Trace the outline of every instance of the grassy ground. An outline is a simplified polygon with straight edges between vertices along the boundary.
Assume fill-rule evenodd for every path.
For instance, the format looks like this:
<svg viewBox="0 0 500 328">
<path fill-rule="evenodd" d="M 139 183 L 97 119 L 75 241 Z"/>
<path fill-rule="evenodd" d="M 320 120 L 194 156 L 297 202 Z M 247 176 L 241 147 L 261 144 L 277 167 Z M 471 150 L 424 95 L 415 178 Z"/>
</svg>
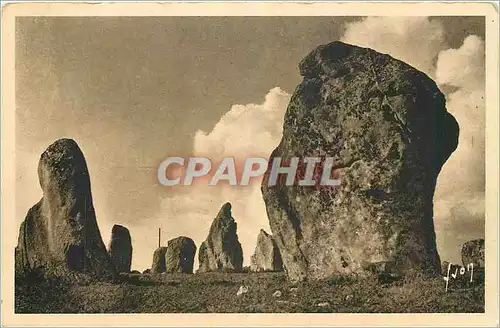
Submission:
<svg viewBox="0 0 500 328">
<path fill-rule="evenodd" d="M 371 278 L 350 278 L 334 277 L 321 281 L 293 284 L 289 283 L 283 273 L 208 273 L 191 275 L 129 275 L 121 276 L 120 281 L 114 283 L 104 282 L 82 282 L 69 284 L 56 280 L 41 280 L 28 283 L 19 281 L 16 287 L 15 304 L 17 313 L 161 313 L 184 312 L 349 312 L 371 312 L 380 313 L 395 312 L 418 313 L 455 312 L 484 312 L 484 284 L 452 281 L 446 293 L 444 278 L 427 278 L 417 277 L 385 284 Z M 240 286 L 248 287 L 248 293 L 236 296 Z M 281 291 L 281 296 L 272 296 L 277 291 Z"/>
</svg>

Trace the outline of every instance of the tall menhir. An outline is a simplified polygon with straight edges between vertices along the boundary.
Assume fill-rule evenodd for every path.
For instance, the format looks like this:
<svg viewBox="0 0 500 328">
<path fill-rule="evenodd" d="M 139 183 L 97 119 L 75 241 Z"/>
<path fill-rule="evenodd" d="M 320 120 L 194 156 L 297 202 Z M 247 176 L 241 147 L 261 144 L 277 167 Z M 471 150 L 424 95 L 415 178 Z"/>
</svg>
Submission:
<svg viewBox="0 0 500 328">
<path fill-rule="evenodd" d="M 444 97 L 434 82 L 426 75 L 403 62 L 375 51 L 338 42 L 334 42 L 315 49 L 301 61 L 300 70 L 303 80 L 296 89 L 286 111 L 282 140 L 269 159 L 282 156 L 285 161 L 291 157 L 328 156 L 335 158 L 335 170 L 341 181 L 340 187 L 321 188 L 280 185 L 268 187 L 269 170 L 264 176 L 262 189 L 272 232 L 280 250 L 285 268 L 291 280 L 317 279 L 337 274 L 361 274 L 372 271 L 403 275 L 416 271 L 439 274 L 440 262 L 436 246 L 433 218 L 433 196 L 437 178 L 442 166 L 457 146 L 459 130 L 456 120 L 446 110 Z"/>
</svg>

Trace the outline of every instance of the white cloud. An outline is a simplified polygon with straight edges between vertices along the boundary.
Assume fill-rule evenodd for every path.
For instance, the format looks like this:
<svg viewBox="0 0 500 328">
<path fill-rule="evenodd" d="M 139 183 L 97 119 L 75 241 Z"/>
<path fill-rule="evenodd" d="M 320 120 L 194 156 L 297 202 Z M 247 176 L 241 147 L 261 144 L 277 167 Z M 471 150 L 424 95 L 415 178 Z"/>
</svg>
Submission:
<svg viewBox="0 0 500 328">
<path fill-rule="evenodd" d="M 448 48 L 445 42 L 444 28 L 440 22 L 436 20 L 431 21 L 426 17 L 369 17 L 359 22 L 355 22 L 348 24 L 342 41 L 363 47 L 368 47 L 383 53 L 386 53 L 397 59 L 402 60 L 414 67 L 432 76 L 435 68 L 434 61 L 440 51 Z"/>
<path fill-rule="evenodd" d="M 485 195 L 485 89 L 484 42 L 478 37 L 474 35 L 465 38 L 462 46 L 458 49 L 445 50 L 439 54 L 437 63 L 436 78 L 438 83 L 451 85 L 460 88 L 447 97 L 447 110 L 454 115 L 460 126 L 460 134 L 458 147 L 445 165 L 438 179 L 434 209 L 438 243 L 445 246 L 440 249 L 442 259 L 450 258 L 459 263 L 460 258 L 457 250 L 462 243 L 470 239 L 484 237 Z"/>
<path fill-rule="evenodd" d="M 238 225 L 238 236 L 243 248 L 245 265 L 249 264 L 250 257 L 253 253 L 258 233 L 261 228 L 269 230 L 269 226 L 266 210 L 260 190 L 261 179 L 255 179 L 247 186 L 229 186 L 225 185 L 209 186 L 203 183 L 194 182 L 192 186 L 181 186 L 173 188 L 173 195 L 162 200 L 161 217 L 153 219 L 147 225 L 155 224 L 162 227 L 165 233 L 164 244 L 169 239 L 182 235 L 186 235 L 193 239 L 198 248 L 207 235 L 211 224 L 222 205 L 226 202 L 232 203 L 232 214 Z M 290 98 L 286 92 L 277 87 L 270 90 L 262 104 L 233 105 L 230 109 L 215 125 L 212 131 L 208 132 L 198 130 L 195 136 L 193 145 L 194 155 L 207 156 L 217 165 L 223 156 L 234 156 L 237 162 L 249 156 L 268 157 L 281 140 L 284 114 Z M 157 237 L 150 240 L 142 241 L 150 251 L 145 253 L 150 255 L 157 245 Z M 138 259 L 135 263 L 141 268 L 150 266 L 151 258 L 143 261 Z M 194 265 L 197 267 L 197 257 Z"/>
<path fill-rule="evenodd" d="M 463 44 L 459 49 L 449 49 L 441 52 L 438 56 L 436 79 L 439 84 L 447 84 L 470 90 L 484 90 L 485 76 L 485 54 L 484 41 L 476 35 L 471 35 L 464 39 Z"/>
<path fill-rule="evenodd" d="M 281 137 L 284 113 L 290 97 L 286 92 L 277 87 L 270 90 L 266 96 L 263 104 L 234 105 L 220 120 L 209 133 L 200 130 L 196 132 L 194 143 L 194 152 L 200 154 L 208 153 L 211 156 L 242 156 L 247 157 L 249 154 L 257 156 L 268 156 L 270 151 L 278 144 Z"/>
</svg>

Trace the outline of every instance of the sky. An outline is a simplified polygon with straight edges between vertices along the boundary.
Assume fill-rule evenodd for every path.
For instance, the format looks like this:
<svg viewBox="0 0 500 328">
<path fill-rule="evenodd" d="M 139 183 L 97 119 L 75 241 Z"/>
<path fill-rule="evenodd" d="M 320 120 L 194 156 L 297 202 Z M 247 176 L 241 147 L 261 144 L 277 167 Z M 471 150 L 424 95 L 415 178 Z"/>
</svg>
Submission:
<svg viewBox="0 0 500 328">
<path fill-rule="evenodd" d="M 258 183 L 238 188 L 225 186 L 209 187 L 201 185 L 171 188 L 160 185 L 156 177 L 158 165 L 167 157 L 206 154 L 214 158 L 221 156 L 268 156 L 280 141 L 284 114 L 291 95 L 301 80 L 298 70 L 299 61 L 317 46 L 337 40 L 371 48 L 405 61 L 433 78 L 447 97 L 447 108 L 459 122 L 461 130 L 458 148 L 445 165 L 438 179 L 434 207 L 438 250 L 442 259 L 460 262 L 460 243 L 484 235 L 484 18 L 480 17 L 24 17 L 16 19 L 16 220 L 19 227 L 28 210 L 43 196 L 36 177 L 39 155 L 54 141 L 64 137 L 74 139 L 83 151 L 89 167 L 94 205 L 101 234 L 107 245 L 113 224 L 122 224 L 130 229 L 134 249 L 132 263 L 133 269 L 143 270 L 151 266 L 153 250 L 158 246 L 157 230 L 162 227 L 162 246 L 170 239 L 183 235 L 193 238 L 198 247 L 206 237 L 211 223 L 223 203 L 231 201 L 244 254 L 244 264 L 248 265 L 260 229 L 270 230 Z"/>
</svg>

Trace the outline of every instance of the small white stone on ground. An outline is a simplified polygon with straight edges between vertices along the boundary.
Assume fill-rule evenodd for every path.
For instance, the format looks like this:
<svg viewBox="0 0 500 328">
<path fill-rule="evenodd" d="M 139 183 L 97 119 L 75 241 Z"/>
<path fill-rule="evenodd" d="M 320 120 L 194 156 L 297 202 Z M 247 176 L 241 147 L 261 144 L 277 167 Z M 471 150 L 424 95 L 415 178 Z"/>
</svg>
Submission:
<svg viewBox="0 0 500 328">
<path fill-rule="evenodd" d="M 322 303 L 318 303 L 317 306 L 320 307 L 326 307 L 330 306 L 330 303 L 328 302 L 320 302 Z"/>
<path fill-rule="evenodd" d="M 273 294 L 272 296 L 275 297 L 280 297 L 282 296 L 282 292 L 280 290 L 276 290 Z"/>
<path fill-rule="evenodd" d="M 237 292 L 237 296 L 239 296 L 248 292 L 248 287 L 244 286 L 240 286 L 239 290 Z"/>
</svg>

